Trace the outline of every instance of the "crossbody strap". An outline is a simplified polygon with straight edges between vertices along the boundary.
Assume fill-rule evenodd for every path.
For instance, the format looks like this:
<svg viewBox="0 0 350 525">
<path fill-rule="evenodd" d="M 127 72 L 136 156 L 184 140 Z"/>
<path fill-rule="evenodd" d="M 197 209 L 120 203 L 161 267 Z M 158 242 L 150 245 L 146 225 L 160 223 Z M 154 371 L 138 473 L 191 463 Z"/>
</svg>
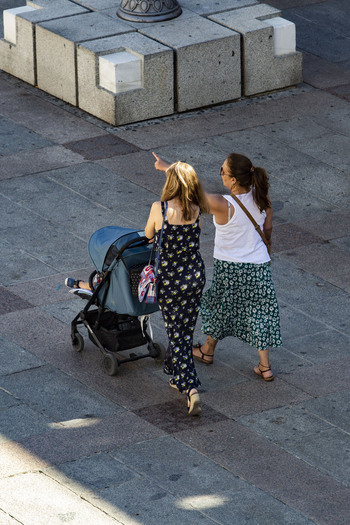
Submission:
<svg viewBox="0 0 350 525">
<path fill-rule="evenodd" d="M 258 224 L 250 213 L 240 200 L 233 194 L 230 195 L 241 208 L 252 222 L 254 226 L 256 231 L 258 232 L 266 246 L 269 254 L 270 256 L 270 245 L 269 245 L 265 236 L 263 232 Z"/>
<path fill-rule="evenodd" d="M 161 204 L 162 208 L 163 218 L 161 230 L 159 240 L 158 250 L 157 255 L 155 269 L 154 273 L 155 277 L 157 276 L 159 263 L 161 247 L 162 237 L 165 219 L 166 217 L 168 205 L 168 204 L 167 200 L 165 204 L 165 208 L 163 211 L 163 201 Z"/>
</svg>

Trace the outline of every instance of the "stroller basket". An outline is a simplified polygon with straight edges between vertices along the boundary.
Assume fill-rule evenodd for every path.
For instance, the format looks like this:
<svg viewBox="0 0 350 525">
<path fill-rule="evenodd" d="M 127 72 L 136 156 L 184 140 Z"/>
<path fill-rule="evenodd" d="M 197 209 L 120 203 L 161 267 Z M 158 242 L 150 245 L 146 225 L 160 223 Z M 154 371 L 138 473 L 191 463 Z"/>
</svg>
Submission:
<svg viewBox="0 0 350 525">
<path fill-rule="evenodd" d="M 141 324 L 138 318 L 126 315 L 122 315 L 106 310 L 100 315 L 99 324 L 98 326 L 95 325 L 98 314 L 98 310 L 91 310 L 86 313 L 86 319 L 92 328 L 94 333 L 102 345 L 111 352 L 116 352 L 126 350 L 147 344 L 147 338 L 142 334 Z M 95 342 L 89 331 L 89 337 L 91 341 Z"/>
</svg>

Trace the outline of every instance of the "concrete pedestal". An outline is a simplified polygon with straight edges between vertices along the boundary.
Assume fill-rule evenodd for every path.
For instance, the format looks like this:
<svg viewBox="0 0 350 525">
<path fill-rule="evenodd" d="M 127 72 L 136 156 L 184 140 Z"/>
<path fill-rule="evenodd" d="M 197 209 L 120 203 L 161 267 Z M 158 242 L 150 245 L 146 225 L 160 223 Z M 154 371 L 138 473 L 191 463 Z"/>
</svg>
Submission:
<svg viewBox="0 0 350 525">
<path fill-rule="evenodd" d="M 24 0 L 22 7 L 4 13 L 4 39 L 0 39 L 0 68 L 29 83 L 116 126 L 214 105 L 291 86 L 302 81 L 302 55 L 295 51 L 295 25 L 282 17 L 279 10 L 255 0 L 202 0 L 181 0 L 182 14 L 174 19 L 151 23 L 138 23 L 122 20 L 117 15 L 117 6 L 114 0 Z"/>
</svg>

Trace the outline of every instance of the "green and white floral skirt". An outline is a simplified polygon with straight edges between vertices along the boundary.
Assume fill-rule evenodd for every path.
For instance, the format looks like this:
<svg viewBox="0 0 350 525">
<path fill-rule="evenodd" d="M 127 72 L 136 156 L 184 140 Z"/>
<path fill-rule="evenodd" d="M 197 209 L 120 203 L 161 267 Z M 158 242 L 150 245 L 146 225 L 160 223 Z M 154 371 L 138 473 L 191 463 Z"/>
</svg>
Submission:
<svg viewBox="0 0 350 525">
<path fill-rule="evenodd" d="M 264 350 L 271 347 L 280 347 L 282 343 L 280 328 L 279 310 L 271 274 L 269 263 L 259 264 L 230 262 L 214 259 L 214 272 L 212 285 L 203 295 L 201 301 L 200 314 L 202 321 L 202 331 L 217 340 L 230 336 L 236 337 L 260 350 Z"/>
</svg>

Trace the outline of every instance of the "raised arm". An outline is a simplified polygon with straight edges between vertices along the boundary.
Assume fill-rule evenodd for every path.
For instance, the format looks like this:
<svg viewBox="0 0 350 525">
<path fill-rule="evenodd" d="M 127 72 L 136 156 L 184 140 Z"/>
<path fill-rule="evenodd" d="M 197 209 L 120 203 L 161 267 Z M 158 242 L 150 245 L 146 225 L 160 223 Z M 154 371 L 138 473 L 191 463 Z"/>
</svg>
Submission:
<svg viewBox="0 0 350 525">
<path fill-rule="evenodd" d="M 155 158 L 156 158 L 155 167 L 156 169 L 161 171 L 165 171 L 169 168 L 171 164 L 164 160 L 156 154 L 153 151 L 152 153 Z"/>
<path fill-rule="evenodd" d="M 209 204 L 210 209 L 210 213 L 214 215 L 216 219 L 221 219 L 221 215 L 227 217 L 227 207 L 228 207 L 226 199 L 223 198 L 222 195 L 216 194 L 211 194 L 205 193 L 207 199 Z M 165 171 L 168 169 L 171 164 L 159 157 L 156 153 L 152 152 L 153 155 L 156 159 L 155 166 L 156 170 Z"/>
</svg>

